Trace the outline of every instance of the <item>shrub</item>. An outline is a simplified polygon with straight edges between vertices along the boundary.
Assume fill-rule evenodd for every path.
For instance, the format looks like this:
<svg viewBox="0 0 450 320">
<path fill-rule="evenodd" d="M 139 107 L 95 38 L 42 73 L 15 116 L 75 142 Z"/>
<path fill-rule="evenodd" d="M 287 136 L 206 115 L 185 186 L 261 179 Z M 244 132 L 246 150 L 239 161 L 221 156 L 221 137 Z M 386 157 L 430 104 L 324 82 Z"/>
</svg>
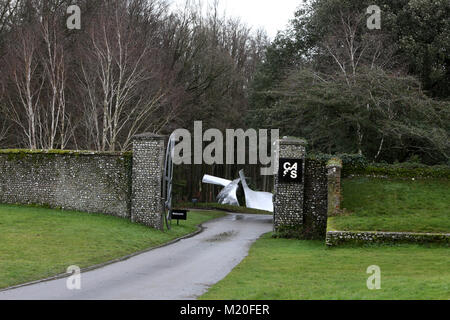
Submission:
<svg viewBox="0 0 450 320">
<path fill-rule="evenodd" d="M 420 163 L 420 162 L 418 157 L 412 157 L 409 162 L 391 164 L 385 163 L 370 163 L 363 155 L 355 154 L 340 154 L 336 155 L 320 154 L 310 154 L 307 158 L 319 160 L 327 161 L 337 158 L 341 158 L 343 165 L 343 169 L 342 173 L 343 177 L 347 177 L 351 175 L 364 175 L 385 176 L 401 178 L 439 178 L 450 179 L 450 165 L 444 165 L 430 166 Z"/>
</svg>

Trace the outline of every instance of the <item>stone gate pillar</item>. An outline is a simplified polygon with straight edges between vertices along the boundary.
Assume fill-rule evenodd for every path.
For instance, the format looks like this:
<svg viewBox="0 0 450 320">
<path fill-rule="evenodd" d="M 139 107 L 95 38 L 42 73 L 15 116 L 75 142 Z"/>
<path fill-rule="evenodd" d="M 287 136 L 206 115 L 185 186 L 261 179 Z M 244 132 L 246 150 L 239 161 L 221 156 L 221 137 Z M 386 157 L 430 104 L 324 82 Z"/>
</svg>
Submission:
<svg viewBox="0 0 450 320">
<path fill-rule="evenodd" d="M 150 134 L 137 135 L 133 139 L 133 153 L 132 178 L 131 220 L 136 223 L 140 223 L 163 231 L 164 226 L 163 205 L 161 196 L 165 154 L 165 136 Z"/>
<path fill-rule="evenodd" d="M 336 158 L 331 160 L 327 163 L 328 177 L 328 216 L 335 216 L 341 214 L 341 204 L 342 200 L 341 191 L 341 172 L 343 167 L 342 160 Z"/>
<path fill-rule="evenodd" d="M 304 222 L 304 196 L 306 141 L 298 139 L 281 139 L 278 143 L 278 153 L 279 159 L 276 173 L 274 179 L 274 228 L 275 233 L 279 232 L 286 236 L 295 236 L 295 233 L 302 231 Z"/>
</svg>

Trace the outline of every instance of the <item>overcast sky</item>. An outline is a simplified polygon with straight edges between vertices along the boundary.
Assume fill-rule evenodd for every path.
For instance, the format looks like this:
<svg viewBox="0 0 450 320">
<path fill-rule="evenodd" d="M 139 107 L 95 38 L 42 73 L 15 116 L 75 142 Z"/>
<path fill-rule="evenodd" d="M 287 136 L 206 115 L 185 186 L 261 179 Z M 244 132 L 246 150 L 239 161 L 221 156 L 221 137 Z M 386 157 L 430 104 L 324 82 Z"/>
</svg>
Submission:
<svg viewBox="0 0 450 320">
<path fill-rule="evenodd" d="M 270 38 L 274 38 L 278 30 L 284 30 L 290 19 L 294 18 L 294 13 L 299 6 L 303 3 L 303 0 L 220 0 L 222 13 L 225 9 L 228 17 L 229 16 L 239 17 L 250 26 L 255 29 L 262 27 L 266 30 Z M 184 4 L 186 0 L 171 0 L 176 4 Z M 213 0 L 200 0 L 206 3 L 213 3 Z"/>
</svg>

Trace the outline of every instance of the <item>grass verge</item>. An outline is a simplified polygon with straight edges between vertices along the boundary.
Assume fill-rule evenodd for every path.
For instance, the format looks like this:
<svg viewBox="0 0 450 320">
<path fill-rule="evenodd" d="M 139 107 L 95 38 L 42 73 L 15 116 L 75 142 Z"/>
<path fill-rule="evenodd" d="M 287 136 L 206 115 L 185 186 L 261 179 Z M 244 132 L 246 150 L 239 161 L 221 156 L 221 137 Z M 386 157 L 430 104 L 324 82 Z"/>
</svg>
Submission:
<svg viewBox="0 0 450 320">
<path fill-rule="evenodd" d="M 254 244 L 248 257 L 223 280 L 211 288 L 201 299 L 206 300 L 345 300 L 397 300 L 450 299 L 450 259 L 448 248 L 412 245 L 357 247 L 350 247 L 327 249 L 323 242 L 275 239 L 270 234 L 264 236 Z M 366 273 L 368 266 L 376 265 L 381 268 L 381 290 L 368 290 L 367 281 L 370 275 Z"/>
<path fill-rule="evenodd" d="M 224 216 L 223 212 L 191 212 L 188 221 L 180 222 L 180 226 L 173 225 L 173 229 L 168 232 L 162 232 L 140 225 L 134 224 L 127 220 L 99 214 L 91 214 L 79 212 L 55 210 L 42 208 L 4 205 L 0 205 L 0 289 L 11 286 L 48 277 L 65 272 L 67 267 L 71 265 L 76 265 L 83 268 L 112 260 L 129 254 L 161 245 L 175 239 L 196 231 L 198 225 L 212 219 Z"/>
<path fill-rule="evenodd" d="M 439 179 L 413 180 L 357 177 L 343 180 L 343 202 L 342 206 L 346 212 L 341 216 L 329 218 L 329 229 L 343 231 L 375 231 L 398 232 L 439 233 L 450 233 L 450 180 Z"/>
</svg>

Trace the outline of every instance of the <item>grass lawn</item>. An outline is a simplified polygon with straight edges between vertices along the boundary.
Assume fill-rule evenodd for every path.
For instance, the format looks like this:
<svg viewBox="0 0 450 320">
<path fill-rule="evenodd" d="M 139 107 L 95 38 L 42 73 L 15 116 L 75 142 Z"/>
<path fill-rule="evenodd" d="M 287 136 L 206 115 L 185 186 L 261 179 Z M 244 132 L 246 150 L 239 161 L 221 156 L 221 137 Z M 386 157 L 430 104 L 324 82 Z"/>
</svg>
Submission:
<svg viewBox="0 0 450 320">
<path fill-rule="evenodd" d="M 450 256 L 448 248 L 410 245 L 363 247 L 350 247 L 330 249 L 326 248 L 323 242 L 279 239 L 272 239 L 270 235 L 265 235 L 253 245 L 248 257 L 223 280 L 211 288 L 201 299 L 206 300 L 238 299 L 249 300 L 331 300 L 338 299 L 367 300 L 395 300 L 450 299 Z M 367 268 L 375 264 L 381 268 L 381 290 L 368 290 L 366 282 L 370 275 L 366 273 Z"/>
<path fill-rule="evenodd" d="M 162 244 L 195 231 L 198 225 L 211 219 L 223 216 L 224 212 L 191 212 L 188 222 L 180 222 L 180 227 L 175 224 L 170 232 L 160 232 L 141 225 L 133 224 L 127 220 L 104 215 L 30 207 L 0 205 L 0 288 L 6 287 L 39 279 L 65 272 L 67 267 L 71 265 L 77 265 L 82 268 L 94 265 Z"/>
<path fill-rule="evenodd" d="M 358 177 L 343 180 L 343 203 L 342 207 L 346 209 L 346 213 L 342 216 L 329 218 L 329 230 L 350 231 L 385 231 L 410 232 L 450 233 L 450 180 L 408 180 Z"/>
</svg>

